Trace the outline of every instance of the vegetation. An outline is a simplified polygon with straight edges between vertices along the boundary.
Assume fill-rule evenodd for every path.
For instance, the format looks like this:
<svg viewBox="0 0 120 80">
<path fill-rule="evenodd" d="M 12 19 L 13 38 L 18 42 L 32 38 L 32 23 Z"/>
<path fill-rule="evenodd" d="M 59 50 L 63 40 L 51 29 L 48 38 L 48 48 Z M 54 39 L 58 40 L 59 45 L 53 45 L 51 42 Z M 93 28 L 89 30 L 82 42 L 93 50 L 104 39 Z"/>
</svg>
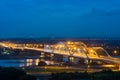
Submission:
<svg viewBox="0 0 120 80">
<path fill-rule="evenodd" d="M 60 73 L 54 73 L 52 74 L 50 79 L 48 80 L 120 80 L 120 72 L 114 72 L 110 70 L 102 70 L 104 71 L 93 73 L 86 73 L 88 72 L 81 73 L 77 72 L 73 73 L 68 73 L 64 72 Z"/>
<path fill-rule="evenodd" d="M 79 73 L 77 72 L 73 73 L 69 73 L 64 72 L 60 73 L 54 73 L 52 74 L 50 79 L 48 80 L 75 80 L 84 79 L 85 80 L 90 79 L 90 75 L 87 74 L 89 73 L 84 72 L 86 73 Z"/>
<path fill-rule="evenodd" d="M 103 71 L 91 74 L 91 79 L 94 80 L 120 80 L 120 71 L 116 71 L 114 72 L 110 70 L 103 70 Z"/>
<path fill-rule="evenodd" d="M 0 80 L 36 80 L 36 78 L 34 76 L 28 75 L 27 76 L 26 72 L 20 69 L 18 69 L 11 67 L 3 67 L 5 68 L 1 67 L 0 68 Z"/>
</svg>

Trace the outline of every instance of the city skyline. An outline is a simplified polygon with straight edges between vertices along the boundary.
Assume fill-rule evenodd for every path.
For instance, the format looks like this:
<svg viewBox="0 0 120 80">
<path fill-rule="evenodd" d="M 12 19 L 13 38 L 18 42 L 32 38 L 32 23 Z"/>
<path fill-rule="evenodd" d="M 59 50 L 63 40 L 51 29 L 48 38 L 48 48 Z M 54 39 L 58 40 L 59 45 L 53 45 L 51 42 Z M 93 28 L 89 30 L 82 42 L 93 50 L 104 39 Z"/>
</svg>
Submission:
<svg viewBox="0 0 120 80">
<path fill-rule="evenodd" d="M 118 0 L 97 0 L 99 1 L 91 0 L 80 0 L 82 1 L 76 0 L 29 0 L 10 0 L 12 1 L 6 0 L 1 0 L 0 3 L 0 38 L 25 38 L 34 37 L 32 38 L 45 37 L 71 37 L 69 38 L 78 37 L 108 37 L 119 38 L 120 32 L 119 33 L 120 25 L 119 23 L 120 19 L 120 1 Z"/>
</svg>

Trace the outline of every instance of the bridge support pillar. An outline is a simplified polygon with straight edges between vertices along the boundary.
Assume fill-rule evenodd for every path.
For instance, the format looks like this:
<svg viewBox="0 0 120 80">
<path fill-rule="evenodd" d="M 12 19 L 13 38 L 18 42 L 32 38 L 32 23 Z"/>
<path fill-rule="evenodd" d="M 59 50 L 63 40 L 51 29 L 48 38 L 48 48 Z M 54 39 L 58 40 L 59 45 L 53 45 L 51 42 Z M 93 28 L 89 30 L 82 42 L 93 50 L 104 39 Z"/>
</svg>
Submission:
<svg viewBox="0 0 120 80">
<path fill-rule="evenodd" d="M 73 56 L 69 56 L 68 59 L 68 60 L 71 65 L 74 61 L 74 57 Z"/>
<path fill-rule="evenodd" d="M 54 61 L 54 54 L 52 52 L 50 55 L 51 61 Z"/>
<path fill-rule="evenodd" d="M 90 61 L 90 59 L 86 59 L 85 63 L 86 63 L 87 66 L 86 67 L 88 71 L 90 68 L 91 59 Z"/>
<path fill-rule="evenodd" d="M 45 53 L 43 52 L 41 52 L 40 58 L 40 62 L 42 59 L 43 61 L 45 57 Z"/>
</svg>

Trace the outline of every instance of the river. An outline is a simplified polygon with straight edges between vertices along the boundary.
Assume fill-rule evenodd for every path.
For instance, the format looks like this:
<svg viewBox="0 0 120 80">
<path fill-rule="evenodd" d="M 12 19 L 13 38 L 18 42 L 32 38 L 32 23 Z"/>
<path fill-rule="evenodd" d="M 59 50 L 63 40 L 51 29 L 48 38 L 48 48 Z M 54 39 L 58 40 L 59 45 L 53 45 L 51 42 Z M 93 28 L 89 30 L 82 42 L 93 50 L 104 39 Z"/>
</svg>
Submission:
<svg viewBox="0 0 120 80">
<path fill-rule="evenodd" d="M 3 59 L 5 60 L 0 60 L 0 66 L 5 67 L 19 67 L 32 66 L 38 65 L 39 59 Z"/>
<path fill-rule="evenodd" d="M 29 58 L 25 59 L 21 58 L 23 59 L 18 58 L 20 59 L 1 59 L 0 62 L 0 66 L 5 67 L 23 67 L 30 66 L 34 66 L 38 65 L 38 64 L 40 60 L 38 58 L 34 59 L 36 58 L 30 59 Z M 115 56 L 115 58 L 120 58 L 120 56 Z"/>
</svg>

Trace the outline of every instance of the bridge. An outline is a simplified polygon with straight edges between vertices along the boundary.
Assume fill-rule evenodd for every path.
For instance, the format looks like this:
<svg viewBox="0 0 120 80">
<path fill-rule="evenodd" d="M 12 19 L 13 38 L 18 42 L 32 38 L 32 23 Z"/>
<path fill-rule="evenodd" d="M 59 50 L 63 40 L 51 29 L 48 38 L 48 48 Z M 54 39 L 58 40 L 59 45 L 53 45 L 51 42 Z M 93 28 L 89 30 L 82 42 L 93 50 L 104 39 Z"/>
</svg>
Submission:
<svg viewBox="0 0 120 80">
<path fill-rule="evenodd" d="M 119 65 L 120 63 L 120 59 L 111 57 L 102 47 L 87 47 L 87 45 L 86 45 L 82 42 L 77 42 L 67 41 L 65 42 L 58 42 L 57 44 L 51 45 L 43 44 L 45 45 L 41 44 L 19 44 L 8 42 L 0 42 L 0 46 L 2 46 L 8 48 L 15 49 L 28 50 L 32 50 L 39 51 L 51 54 L 57 54 L 55 55 L 59 54 L 57 55 L 68 56 L 71 62 L 72 60 L 73 62 L 74 58 L 81 58 L 87 61 L 86 63 L 90 63 L 97 60 L 97 61 L 101 61 L 106 62 L 117 64 Z"/>
</svg>

